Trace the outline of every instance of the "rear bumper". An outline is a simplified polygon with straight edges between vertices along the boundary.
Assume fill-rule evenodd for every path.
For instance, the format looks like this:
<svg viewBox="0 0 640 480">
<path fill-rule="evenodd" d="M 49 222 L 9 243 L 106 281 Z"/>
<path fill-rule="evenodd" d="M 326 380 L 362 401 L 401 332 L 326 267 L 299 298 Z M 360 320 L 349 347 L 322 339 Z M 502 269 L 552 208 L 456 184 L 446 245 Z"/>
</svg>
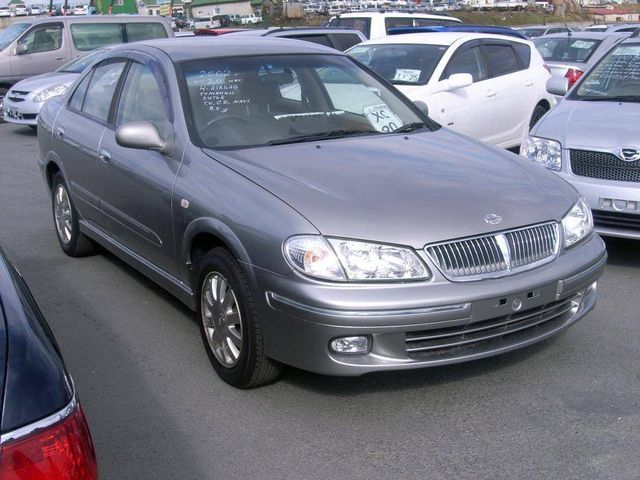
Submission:
<svg viewBox="0 0 640 480">
<path fill-rule="evenodd" d="M 549 337 L 579 320 L 593 308 L 596 302 L 596 282 L 606 264 L 606 252 L 602 240 L 594 235 L 590 240 L 562 255 L 554 262 L 530 271 L 504 278 L 464 283 L 437 281 L 379 286 L 367 285 L 330 285 L 305 279 L 296 274 L 281 276 L 262 271 L 258 272 L 258 280 L 265 295 L 261 315 L 267 355 L 284 363 L 323 374 L 353 376 L 375 371 L 417 368 L 457 363 L 492 356 L 527 346 Z M 336 336 L 368 336 L 371 345 L 369 353 L 356 355 L 337 354 L 329 350 L 329 344 Z"/>
</svg>

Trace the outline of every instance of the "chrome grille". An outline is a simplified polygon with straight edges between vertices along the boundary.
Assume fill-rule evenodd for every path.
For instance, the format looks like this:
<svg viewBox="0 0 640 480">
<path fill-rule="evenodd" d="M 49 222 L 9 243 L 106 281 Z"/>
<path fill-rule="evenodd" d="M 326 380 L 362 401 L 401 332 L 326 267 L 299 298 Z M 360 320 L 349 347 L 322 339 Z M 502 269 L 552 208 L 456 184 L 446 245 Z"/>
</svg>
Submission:
<svg viewBox="0 0 640 480">
<path fill-rule="evenodd" d="M 592 178 L 617 181 L 630 182 L 640 182 L 640 160 L 630 162 L 622 160 L 615 155 L 610 153 L 580 150 L 570 150 L 570 156 L 571 170 L 575 175 Z"/>
<path fill-rule="evenodd" d="M 554 222 L 498 233 L 427 246 L 426 252 L 447 278 L 453 281 L 469 281 L 503 276 L 533 268 L 553 260 L 557 254 L 559 241 L 558 224 Z"/>
</svg>

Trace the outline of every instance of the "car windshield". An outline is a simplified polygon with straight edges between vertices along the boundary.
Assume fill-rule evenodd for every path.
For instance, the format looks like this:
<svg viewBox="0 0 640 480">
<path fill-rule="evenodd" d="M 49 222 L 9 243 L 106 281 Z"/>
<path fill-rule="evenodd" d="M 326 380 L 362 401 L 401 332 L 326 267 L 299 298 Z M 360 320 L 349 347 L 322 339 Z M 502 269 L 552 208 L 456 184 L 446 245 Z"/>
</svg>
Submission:
<svg viewBox="0 0 640 480">
<path fill-rule="evenodd" d="M 377 135 L 408 131 L 436 125 L 425 121 L 398 93 L 392 91 L 346 57 L 334 55 L 283 55 L 279 56 L 252 56 L 236 58 L 220 58 L 185 62 L 180 65 L 188 96 L 192 137 L 196 143 L 209 148 L 229 149 L 309 141 L 358 135 Z"/>
<path fill-rule="evenodd" d="M 19 23 L 15 23 L 5 29 L 0 31 L 0 51 L 4 50 L 7 47 L 26 30 L 32 25 L 29 23 L 25 23 L 21 22 Z"/>
<path fill-rule="evenodd" d="M 106 54 L 108 50 L 99 49 L 89 53 L 81 57 L 72 60 L 68 62 L 55 71 L 57 72 L 72 73 L 81 73 L 86 67 Z"/>
<path fill-rule="evenodd" d="M 618 45 L 605 56 L 584 78 L 571 98 L 583 100 L 604 101 L 627 101 L 640 102 L 640 43 Z"/>
<path fill-rule="evenodd" d="M 544 37 L 534 39 L 533 42 L 544 60 L 549 61 L 565 62 L 586 63 L 601 43 L 601 40 L 593 39 L 565 37 L 567 38 L 553 38 Z"/>
<path fill-rule="evenodd" d="M 363 45 L 352 48 L 348 53 L 352 57 L 373 70 L 392 84 L 399 85 L 423 85 L 428 83 L 435 69 L 448 47 L 439 45 L 395 44 L 383 44 L 379 45 Z"/>
<path fill-rule="evenodd" d="M 545 33 L 547 29 L 539 28 L 521 28 L 523 29 L 518 29 L 519 32 L 526 36 L 530 38 L 540 37 L 541 36 Z"/>
</svg>

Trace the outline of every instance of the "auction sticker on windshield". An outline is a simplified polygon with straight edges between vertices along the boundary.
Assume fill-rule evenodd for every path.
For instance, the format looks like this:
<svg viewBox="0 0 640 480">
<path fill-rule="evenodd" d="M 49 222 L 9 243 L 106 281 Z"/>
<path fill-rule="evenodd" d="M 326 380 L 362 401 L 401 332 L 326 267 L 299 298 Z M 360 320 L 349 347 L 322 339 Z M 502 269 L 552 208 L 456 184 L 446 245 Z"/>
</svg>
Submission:
<svg viewBox="0 0 640 480">
<path fill-rule="evenodd" d="M 396 69 L 393 81 L 418 82 L 422 71 L 414 69 Z"/>
<path fill-rule="evenodd" d="M 394 131 L 401 127 L 403 124 L 402 120 L 385 104 L 380 104 L 368 106 L 363 108 L 363 112 L 366 117 L 374 129 L 379 132 L 389 133 Z"/>
</svg>

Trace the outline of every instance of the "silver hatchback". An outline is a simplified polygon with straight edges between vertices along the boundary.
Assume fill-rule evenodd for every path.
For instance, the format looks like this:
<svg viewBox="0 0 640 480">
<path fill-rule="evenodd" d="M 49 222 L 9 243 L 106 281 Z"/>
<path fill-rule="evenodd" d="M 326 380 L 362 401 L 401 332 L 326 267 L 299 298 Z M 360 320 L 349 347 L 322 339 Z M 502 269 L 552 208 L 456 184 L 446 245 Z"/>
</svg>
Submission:
<svg viewBox="0 0 640 480">
<path fill-rule="evenodd" d="M 338 51 L 310 43 L 283 39 L 245 39 L 227 35 L 221 38 L 166 40 L 119 46 L 85 72 L 65 96 L 49 100 L 39 115 L 39 161 L 50 192 L 55 228 L 61 248 L 72 257 L 90 254 L 96 241 L 164 287 L 197 311 L 204 345 L 217 374 L 236 387 L 257 386 L 277 378 L 282 363 L 330 375 L 358 375 L 373 371 L 416 368 L 473 360 L 521 348 L 551 336 L 582 318 L 596 304 L 596 282 L 607 258 L 603 243 L 593 232 L 590 210 L 575 189 L 552 173 L 524 159 L 440 127 L 392 87 Z"/>
</svg>

